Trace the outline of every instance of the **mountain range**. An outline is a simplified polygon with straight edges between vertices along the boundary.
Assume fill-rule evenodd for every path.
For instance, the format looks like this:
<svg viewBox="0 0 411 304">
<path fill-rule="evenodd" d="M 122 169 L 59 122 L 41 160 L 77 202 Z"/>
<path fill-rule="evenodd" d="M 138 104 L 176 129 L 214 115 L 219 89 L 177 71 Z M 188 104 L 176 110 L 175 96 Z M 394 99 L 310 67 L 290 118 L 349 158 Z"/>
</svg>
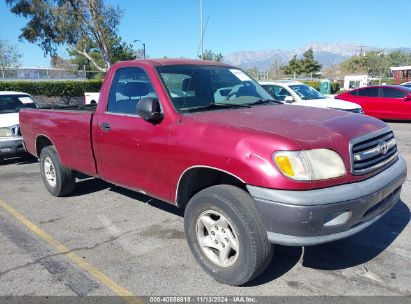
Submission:
<svg viewBox="0 0 411 304">
<path fill-rule="evenodd" d="M 260 71 L 268 71 L 275 61 L 279 66 L 286 65 L 291 58 L 295 55 L 299 57 L 307 50 L 312 47 L 315 57 L 325 68 L 335 64 L 339 64 L 354 55 L 367 51 L 383 50 L 385 54 L 398 50 L 400 50 L 406 53 L 411 53 L 411 48 L 382 48 L 351 43 L 312 43 L 304 46 L 304 47 L 291 50 L 276 49 L 256 51 L 245 51 L 228 54 L 224 56 L 224 62 L 247 69 L 255 67 Z"/>
</svg>

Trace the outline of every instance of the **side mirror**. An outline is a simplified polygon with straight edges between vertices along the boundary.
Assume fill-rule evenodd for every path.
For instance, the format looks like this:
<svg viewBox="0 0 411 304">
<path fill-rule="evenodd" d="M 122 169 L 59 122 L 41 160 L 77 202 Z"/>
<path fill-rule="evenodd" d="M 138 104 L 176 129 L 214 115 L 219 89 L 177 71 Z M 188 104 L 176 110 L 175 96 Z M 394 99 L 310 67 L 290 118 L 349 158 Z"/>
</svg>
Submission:
<svg viewBox="0 0 411 304">
<path fill-rule="evenodd" d="M 157 98 L 147 97 L 139 100 L 136 107 L 136 113 L 146 121 L 151 123 L 156 124 L 160 123 L 163 119 L 164 117 L 161 111 L 160 105 Z"/>
<path fill-rule="evenodd" d="M 286 103 L 290 103 L 288 104 L 295 102 L 295 101 L 292 96 L 287 96 L 284 98 L 284 102 Z"/>
<path fill-rule="evenodd" d="M 404 101 L 408 102 L 411 101 L 411 94 L 409 94 L 404 97 Z"/>
</svg>

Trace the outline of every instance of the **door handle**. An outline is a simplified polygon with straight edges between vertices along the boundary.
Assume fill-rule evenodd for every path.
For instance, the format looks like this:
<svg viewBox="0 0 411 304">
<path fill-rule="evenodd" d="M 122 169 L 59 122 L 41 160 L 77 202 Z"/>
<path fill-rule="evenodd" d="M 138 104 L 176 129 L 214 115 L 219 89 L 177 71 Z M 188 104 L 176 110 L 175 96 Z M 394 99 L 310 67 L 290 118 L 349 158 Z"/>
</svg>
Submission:
<svg viewBox="0 0 411 304">
<path fill-rule="evenodd" d="M 104 131 L 109 131 L 111 130 L 110 125 L 109 123 L 102 123 L 101 125 L 101 129 Z"/>
</svg>

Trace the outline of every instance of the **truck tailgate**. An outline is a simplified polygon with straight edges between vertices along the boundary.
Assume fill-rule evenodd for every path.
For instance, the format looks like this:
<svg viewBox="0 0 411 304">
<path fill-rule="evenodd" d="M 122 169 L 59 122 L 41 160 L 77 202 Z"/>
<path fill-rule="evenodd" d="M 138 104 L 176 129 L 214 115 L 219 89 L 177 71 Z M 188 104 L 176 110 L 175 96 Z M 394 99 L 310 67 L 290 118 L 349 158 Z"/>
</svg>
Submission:
<svg viewBox="0 0 411 304">
<path fill-rule="evenodd" d="M 93 115 L 93 111 L 77 111 L 57 110 L 35 109 L 25 109 L 20 112 L 20 124 L 21 132 L 23 136 L 27 151 L 34 155 L 39 156 L 36 145 L 37 139 L 41 137 L 50 140 L 56 149 L 63 165 L 69 168 L 83 172 L 90 175 L 97 175 L 96 171 L 92 146 L 91 131 L 91 123 Z"/>
</svg>

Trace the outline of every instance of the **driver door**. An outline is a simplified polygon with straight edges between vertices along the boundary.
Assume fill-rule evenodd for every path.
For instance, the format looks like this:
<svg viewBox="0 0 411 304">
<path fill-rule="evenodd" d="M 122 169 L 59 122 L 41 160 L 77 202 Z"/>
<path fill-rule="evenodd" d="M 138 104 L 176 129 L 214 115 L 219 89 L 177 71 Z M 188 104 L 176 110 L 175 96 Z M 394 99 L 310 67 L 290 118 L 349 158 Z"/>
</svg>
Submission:
<svg viewBox="0 0 411 304">
<path fill-rule="evenodd" d="M 144 97 L 158 97 L 145 71 L 139 67 L 128 67 L 117 70 L 112 82 L 105 112 L 97 116 L 97 144 L 96 151 L 99 170 L 99 175 L 104 179 L 113 183 L 161 197 L 160 193 L 168 193 L 167 185 L 165 181 L 168 174 L 168 123 L 164 122 L 154 125 L 144 120 L 136 114 L 136 104 Z"/>
<path fill-rule="evenodd" d="M 384 98 L 380 106 L 383 117 L 395 119 L 407 119 L 410 114 L 410 102 L 405 100 L 408 92 L 394 88 L 390 87 L 381 87 L 382 93 Z"/>
</svg>

